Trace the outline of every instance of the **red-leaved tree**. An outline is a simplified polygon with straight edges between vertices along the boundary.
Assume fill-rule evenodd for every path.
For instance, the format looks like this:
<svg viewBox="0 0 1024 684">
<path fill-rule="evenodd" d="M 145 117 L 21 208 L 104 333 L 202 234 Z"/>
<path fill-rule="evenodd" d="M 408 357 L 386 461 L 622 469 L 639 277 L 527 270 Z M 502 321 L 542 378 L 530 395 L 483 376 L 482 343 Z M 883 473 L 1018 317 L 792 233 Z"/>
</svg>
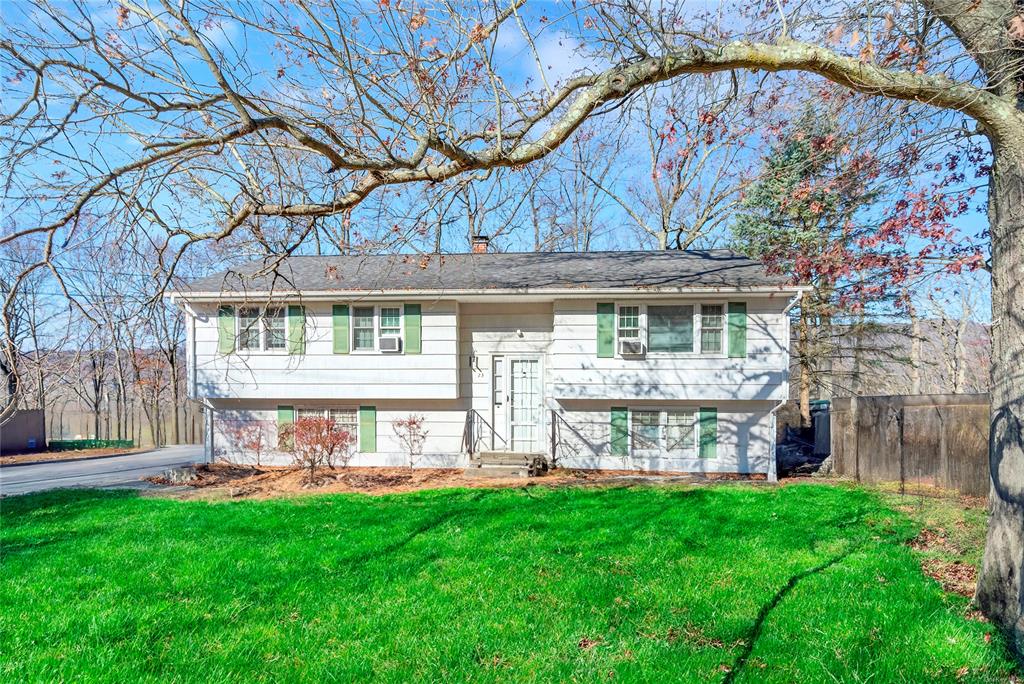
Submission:
<svg viewBox="0 0 1024 684">
<path fill-rule="evenodd" d="M 293 444 L 293 463 L 299 468 L 308 470 L 307 481 L 311 484 L 316 482 L 316 469 L 323 467 L 334 468 L 336 463 L 340 463 L 343 467 L 347 467 L 352 457 L 355 443 L 355 435 L 328 417 L 306 417 L 297 419 L 291 428 Z"/>
</svg>

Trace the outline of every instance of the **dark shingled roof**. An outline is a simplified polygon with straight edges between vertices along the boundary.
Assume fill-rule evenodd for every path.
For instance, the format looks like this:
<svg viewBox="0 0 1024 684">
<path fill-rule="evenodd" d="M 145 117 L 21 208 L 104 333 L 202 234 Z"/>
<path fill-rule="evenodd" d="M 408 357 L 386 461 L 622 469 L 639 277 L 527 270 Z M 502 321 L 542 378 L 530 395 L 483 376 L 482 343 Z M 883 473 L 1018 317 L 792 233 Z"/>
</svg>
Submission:
<svg viewBox="0 0 1024 684">
<path fill-rule="evenodd" d="M 182 288 L 182 292 L 204 293 L 344 291 L 466 290 L 629 289 L 696 287 L 726 288 L 768 286 L 783 287 L 789 284 L 785 276 L 768 274 L 763 264 L 729 250 L 688 251 L 629 251 L 574 253 L 470 253 L 439 255 L 315 256 L 297 256 L 284 259 L 273 274 L 260 274 L 270 262 L 259 261 L 197 280 Z"/>
</svg>

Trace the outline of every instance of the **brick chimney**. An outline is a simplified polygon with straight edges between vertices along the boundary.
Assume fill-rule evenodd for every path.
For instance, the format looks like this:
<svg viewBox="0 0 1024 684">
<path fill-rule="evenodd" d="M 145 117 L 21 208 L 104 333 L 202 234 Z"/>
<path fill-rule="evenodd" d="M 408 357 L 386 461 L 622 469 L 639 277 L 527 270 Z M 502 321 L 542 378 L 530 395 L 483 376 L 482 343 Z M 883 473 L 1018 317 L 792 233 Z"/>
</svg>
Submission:
<svg viewBox="0 0 1024 684">
<path fill-rule="evenodd" d="M 489 252 L 489 246 L 490 240 L 489 236 L 483 235 L 476 235 L 471 238 L 471 251 L 475 254 L 481 254 Z"/>
</svg>

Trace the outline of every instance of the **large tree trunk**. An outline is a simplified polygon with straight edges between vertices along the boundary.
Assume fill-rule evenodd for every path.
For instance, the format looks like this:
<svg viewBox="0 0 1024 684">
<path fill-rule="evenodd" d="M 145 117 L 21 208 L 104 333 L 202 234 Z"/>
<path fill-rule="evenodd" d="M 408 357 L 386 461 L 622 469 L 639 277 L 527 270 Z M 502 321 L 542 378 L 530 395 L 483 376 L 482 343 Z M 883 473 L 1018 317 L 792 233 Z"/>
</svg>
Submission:
<svg viewBox="0 0 1024 684">
<path fill-rule="evenodd" d="M 990 184 L 989 212 L 992 247 L 992 333 L 990 463 L 991 484 L 989 525 L 981 575 L 978 582 L 976 600 L 983 612 L 1010 634 L 1019 654 L 1024 654 L 1024 491 L 1024 126 L 1020 126 L 1014 140 L 993 144 L 995 161 Z"/>
</svg>

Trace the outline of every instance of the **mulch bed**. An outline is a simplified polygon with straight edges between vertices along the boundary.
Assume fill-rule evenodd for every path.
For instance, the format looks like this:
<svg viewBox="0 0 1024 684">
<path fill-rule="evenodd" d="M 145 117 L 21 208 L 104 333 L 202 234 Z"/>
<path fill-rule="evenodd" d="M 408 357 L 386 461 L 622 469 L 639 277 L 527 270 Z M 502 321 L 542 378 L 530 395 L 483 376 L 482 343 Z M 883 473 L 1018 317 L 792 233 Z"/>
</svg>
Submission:
<svg viewBox="0 0 1024 684">
<path fill-rule="evenodd" d="M 259 466 L 218 462 L 220 463 L 196 465 L 194 476 L 183 482 L 174 482 L 162 476 L 147 477 L 148 481 L 161 485 L 184 484 L 188 489 L 177 488 L 171 492 L 153 494 L 185 499 L 266 498 L 284 495 L 355 492 L 369 494 L 383 494 L 418 491 L 426 489 L 516 487 L 540 485 L 553 486 L 573 484 L 620 485 L 664 481 L 669 483 L 757 479 L 765 478 L 725 475 L 687 476 L 676 473 L 641 473 L 633 471 L 607 471 L 556 469 L 539 478 L 500 478 L 475 476 L 457 468 L 430 468 L 356 467 L 318 469 L 315 482 L 309 483 L 308 472 L 285 466 Z"/>
</svg>

